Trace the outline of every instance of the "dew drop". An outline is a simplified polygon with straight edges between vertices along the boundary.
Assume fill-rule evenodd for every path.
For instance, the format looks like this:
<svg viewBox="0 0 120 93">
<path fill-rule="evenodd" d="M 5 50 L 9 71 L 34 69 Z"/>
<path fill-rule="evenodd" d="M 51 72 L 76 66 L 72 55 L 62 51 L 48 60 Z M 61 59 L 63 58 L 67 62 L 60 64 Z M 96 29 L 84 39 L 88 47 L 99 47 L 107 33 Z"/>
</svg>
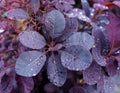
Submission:
<svg viewBox="0 0 120 93">
<path fill-rule="evenodd" d="M 29 69 L 32 71 L 33 71 L 33 68 Z"/>
<path fill-rule="evenodd" d="M 33 76 L 36 76 L 35 72 L 34 74 L 33 72 Z"/>
<path fill-rule="evenodd" d="M 29 60 L 32 61 L 32 59 Z"/>
<path fill-rule="evenodd" d="M 4 29 L 0 29 L 0 33 L 3 33 L 5 30 Z"/>
<path fill-rule="evenodd" d="M 42 64 L 39 62 L 37 62 L 37 66 L 40 66 Z"/>
</svg>

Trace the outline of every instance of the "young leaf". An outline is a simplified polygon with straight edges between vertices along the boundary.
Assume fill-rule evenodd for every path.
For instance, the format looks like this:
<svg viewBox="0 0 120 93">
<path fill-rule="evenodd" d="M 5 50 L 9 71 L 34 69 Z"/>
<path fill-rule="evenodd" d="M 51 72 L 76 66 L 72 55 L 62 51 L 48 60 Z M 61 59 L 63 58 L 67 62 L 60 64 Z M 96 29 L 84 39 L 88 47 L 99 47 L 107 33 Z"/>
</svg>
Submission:
<svg viewBox="0 0 120 93">
<path fill-rule="evenodd" d="M 102 74 L 102 69 L 101 68 L 97 63 L 93 62 L 90 67 L 89 67 L 83 71 L 83 77 L 86 83 L 90 85 L 96 84 L 101 78 Z"/>
<path fill-rule="evenodd" d="M 90 66 L 92 62 L 92 58 L 91 54 L 87 49 L 82 46 L 78 45 L 72 45 L 74 46 L 70 46 L 65 49 L 63 50 L 65 51 L 61 51 L 61 59 L 62 65 L 70 70 L 79 71 L 80 70 L 84 70 Z"/>
<path fill-rule="evenodd" d="M 45 18 L 45 27 L 51 37 L 54 38 L 59 36 L 63 34 L 62 33 L 65 27 L 65 19 L 63 14 L 57 10 L 53 10 L 50 12 L 48 12 Z"/>
<path fill-rule="evenodd" d="M 21 43 L 25 46 L 29 48 L 35 49 L 39 49 L 43 48 L 46 44 L 46 42 L 43 36 L 37 32 L 35 31 L 23 31 L 25 32 L 21 32 L 19 35 L 19 39 Z"/>
<path fill-rule="evenodd" d="M 29 18 L 29 14 L 24 10 L 21 8 L 15 8 L 17 9 L 12 9 L 8 11 L 7 11 L 5 15 L 10 19 L 13 19 L 18 21 L 21 20 L 28 19 Z"/>
<path fill-rule="evenodd" d="M 50 79 L 50 83 L 51 82 L 55 85 L 59 87 L 63 85 L 65 83 L 67 76 L 67 72 L 66 68 L 65 68 L 61 65 L 61 61 L 59 55 L 53 55 L 49 57 L 47 64 L 47 68 L 48 78 Z"/>
<path fill-rule="evenodd" d="M 76 45 L 80 45 L 86 47 L 87 49 L 91 49 L 93 47 L 94 43 L 94 37 L 85 32 L 77 32 L 73 33 L 68 39 L 65 39 L 67 40 L 63 43 L 67 46 Z"/>
<path fill-rule="evenodd" d="M 26 51 L 28 52 L 23 52 L 19 57 L 16 62 L 15 69 L 16 73 L 22 76 L 30 77 L 35 76 L 37 75 L 44 65 L 46 60 L 46 57 L 44 53 L 43 52 L 33 51 Z"/>
</svg>

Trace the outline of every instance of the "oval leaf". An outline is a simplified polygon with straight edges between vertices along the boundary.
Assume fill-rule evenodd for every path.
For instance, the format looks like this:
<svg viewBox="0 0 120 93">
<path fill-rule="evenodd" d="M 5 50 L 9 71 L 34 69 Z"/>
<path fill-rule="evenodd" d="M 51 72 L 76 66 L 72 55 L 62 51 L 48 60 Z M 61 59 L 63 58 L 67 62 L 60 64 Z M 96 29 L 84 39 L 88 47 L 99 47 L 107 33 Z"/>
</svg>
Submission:
<svg viewBox="0 0 120 93">
<path fill-rule="evenodd" d="M 28 13 L 24 10 L 20 8 L 16 8 L 18 9 L 14 9 L 7 11 L 5 15 L 10 19 L 13 19 L 18 21 L 21 20 L 28 19 L 29 17 Z"/>
<path fill-rule="evenodd" d="M 16 73 L 22 76 L 30 77 L 33 76 L 37 75 L 42 68 L 45 63 L 46 59 L 46 55 L 45 57 L 44 53 L 36 51 L 29 51 L 27 52 L 23 52 L 19 57 L 17 60 L 15 68 Z"/>
<path fill-rule="evenodd" d="M 76 32 L 68 38 L 64 43 L 64 44 L 68 46 L 75 45 L 80 45 L 86 47 L 87 49 L 91 49 L 93 47 L 94 43 L 94 37 L 85 32 Z"/>
<path fill-rule="evenodd" d="M 73 34 L 73 32 L 77 32 L 78 28 L 79 24 L 78 26 L 78 22 L 77 18 L 66 18 L 66 25 L 62 36 L 60 37 L 61 41 L 63 41 Z"/>
<path fill-rule="evenodd" d="M 90 66 L 92 62 L 92 58 L 91 54 L 87 49 L 82 46 L 76 45 L 71 46 L 67 47 L 64 51 L 61 51 L 61 59 L 62 65 L 70 70 L 75 70 L 76 71 L 80 70 L 84 70 Z"/>
<path fill-rule="evenodd" d="M 61 86 L 65 83 L 67 76 L 67 70 L 61 65 L 61 61 L 59 56 L 57 55 L 53 55 L 48 59 L 47 68 L 48 78 L 50 79 L 50 83 L 51 82 L 55 85 L 59 87 Z"/>
<path fill-rule="evenodd" d="M 114 82 L 111 77 L 102 76 L 104 77 L 102 78 L 101 79 L 98 83 L 97 85 L 97 89 L 98 93 L 115 93 L 115 86 Z"/>
<path fill-rule="evenodd" d="M 96 84 L 100 79 L 102 75 L 102 69 L 101 68 L 97 63 L 93 62 L 90 67 L 84 70 L 83 73 L 83 77 L 86 83 L 90 85 Z"/>
<path fill-rule="evenodd" d="M 45 18 L 45 27 L 48 32 L 52 38 L 53 38 L 57 37 L 61 35 L 65 27 L 65 19 L 62 13 L 57 10 L 52 10 L 51 12 L 47 13 L 46 17 Z"/>
<path fill-rule="evenodd" d="M 106 59 L 104 56 L 105 55 L 107 55 L 109 51 L 109 43 L 107 42 L 105 37 L 103 33 L 100 29 L 94 29 L 93 31 L 93 35 L 95 38 L 95 47 L 93 48 L 92 49 L 93 56 L 95 60 L 99 65 L 104 66 L 107 64 Z"/>
<path fill-rule="evenodd" d="M 25 46 L 29 48 L 35 49 L 39 49 L 43 48 L 46 44 L 46 42 L 43 36 L 37 32 L 35 31 L 23 31 L 25 32 L 21 32 L 19 35 L 19 39 L 21 43 Z"/>
</svg>

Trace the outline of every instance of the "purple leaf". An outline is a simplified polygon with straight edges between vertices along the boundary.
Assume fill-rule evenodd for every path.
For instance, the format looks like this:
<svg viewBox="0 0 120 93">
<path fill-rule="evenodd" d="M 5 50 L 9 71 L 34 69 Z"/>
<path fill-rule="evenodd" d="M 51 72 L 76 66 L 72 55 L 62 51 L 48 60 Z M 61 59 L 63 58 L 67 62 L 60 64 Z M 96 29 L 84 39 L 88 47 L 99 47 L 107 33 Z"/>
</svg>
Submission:
<svg viewBox="0 0 120 93">
<path fill-rule="evenodd" d="M 84 80 L 87 84 L 92 85 L 96 84 L 101 78 L 102 74 L 102 69 L 101 68 L 97 63 L 93 62 L 90 67 L 89 67 L 83 71 L 83 76 Z"/>
<path fill-rule="evenodd" d="M 6 1 L 5 0 L 1 0 L 0 3 L 0 7 L 4 7 L 6 3 Z"/>
<path fill-rule="evenodd" d="M 8 75 L 6 74 L 3 76 L 0 86 L 3 92 L 0 93 L 11 93 L 11 92 L 13 88 L 13 86 L 15 79 L 13 75 L 15 73 L 11 72 L 13 73 L 10 72 Z"/>
<path fill-rule="evenodd" d="M 66 24 L 63 34 L 63 35 L 59 38 L 63 41 L 69 37 L 69 36 L 73 34 L 73 32 L 77 32 L 78 28 L 78 22 L 77 18 L 66 18 Z"/>
<path fill-rule="evenodd" d="M 106 57 L 105 59 L 104 55 L 108 54 L 110 47 L 109 49 L 109 44 L 107 40 L 102 31 L 98 29 L 94 29 L 93 31 L 93 35 L 95 38 L 95 46 L 92 50 L 93 56 L 95 60 L 99 65 L 104 66 L 108 63 L 106 63 Z"/>
<path fill-rule="evenodd" d="M 37 13 L 40 7 L 40 1 L 38 0 L 31 0 L 30 2 L 30 6 L 33 12 L 36 13 Z"/>
<path fill-rule="evenodd" d="M 6 12 L 5 14 L 9 19 L 13 19 L 18 21 L 21 20 L 28 19 L 29 17 L 28 13 L 24 10 L 20 8 L 15 8 L 17 9 L 13 9 Z"/>
<path fill-rule="evenodd" d="M 64 51 L 61 51 L 61 61 L 63 66 L 70 70 L 76 70 L 74 71 L 84 70 L 90 66 L 92 62 L 92 58 L 91 54 L 87 49 L 82 46 L 78 45 L 75 45 L 67 47 Z"/>
<path fill-rule="evenodd" d="M 0 61 L 0 84 L 1 82 L 1 81 L 6 72 L 7 68 L 4 67 L 4 62 L 2 61 Z"/>
<path fill-rule="evenodd" d="M 65 1 L 67 0 L 58 0 L 60 1 L 55 4 L 56 8 L 62 12 L 67 12 L 73 8 L 72 4 L 74 3 L 69 4 L 71 3 L 69 2 L 74 0 L 71 0 L 67 1 L 69 0 Z"/>
<path fill-rule="evenodd" d="M 59 36 L 62 35 L 63 30 L 64 32 L 65 24 L 65 19 L 63 14 L 57 10 L 53 10 L 50 12 L 48 12 L 45 18 L 45 27 L 51 37 L 54 38 Z"/>
<path fill-rule="evenodd" d="M 19 57 L 16 62 L 15 70 L 17 74 L 20 74 L 18 75 L 29 77 L 36 76 L 40 71 L 44 65 L 46 60 L 46 57 L 44 53 L 43 52 L 33 51 L 29 51 L 27 52 L 23 52 Z"/>
<path fill-rule="evenodd" d="M 45 85 L 44 90 L 46 93 L 57 93 L 58 89 L 59 88 L 51 83 L 49 83 Z"/>
<path fill-rule="evenodd" d="M 31 93 L 32 89 L 33 91 L 34 86 L 34 82 L 32 78 L 30 77 L 19 77 L 18 79 L 18 83 L 21 93 Z"/>
<path fill-rule="evenodd" d="M 25 32 L 21 32 L 19 35 L 19 39 L 21 43 L 25 46 L 29 48 L 35 49 L 39 49 L 43 48 L 46 44 L 46 42 L 43 36 L 37 32 L 35 31 L 23 31 Z"/>
<path fill-rule="evenodd" d="M 69 91 L 69 93 L 87 93 L 87 91 L 81 86 L 76 86 L 72 87 Z"/>
<path fill-rule="evenodd" d="M 112 76 L 116 75 L 117 71 L 117 67 L 118 67 L 117 63 L 113 60 L 113 62 L 109 63 L 111 64 L 106 65 L 107 73 L 111 76 Z"/>
<path fill-rule="evenodd" d="M 88 17 L 90 13 L 90 8 L 89 4 L 87 0 L 81 0 L 82 8 L 85 12 Z"/>
<path fill-rule="evenodd" d="M 91 19 L 90 18 L 86 16 L 84 11 L 77 8 L 72 9 L 69 13 L 66 13 L 67 16 L 71 18 L 77 17 L 78 19 L 89 23 L 92 24 Z"/>
<path fill-rule="evenodd" d="M 47 64 L 47 68 L 48 78 L 50 79 L 50 83 L 51 82 L 55 85 L 59 87 L 63 85 L 65 83 L 67 76 L 67 70 L 61 65 L 61 61 L 59 56 L 57 55 L 53 55 L 49 57 Z"/>
<path fill-rule="evenodd" d="M 97 84 L 97 89 L 98 93 L 115 93 L 115 85 L 111 77 L 102 76 L 104 77 L 102 78 L 101 79 Z"/>
<path fill-rule="evenodd" d="M 65 39 L 67 40 L 63 43 L 67 46 L 76 45 L 80 45 L 86 47 L 84 48 L 91 49 L 93 47 L 94 43 L 94 37 L 85 32 L 77 32 L 73 33 L 68 39 Z"/>
</svg>

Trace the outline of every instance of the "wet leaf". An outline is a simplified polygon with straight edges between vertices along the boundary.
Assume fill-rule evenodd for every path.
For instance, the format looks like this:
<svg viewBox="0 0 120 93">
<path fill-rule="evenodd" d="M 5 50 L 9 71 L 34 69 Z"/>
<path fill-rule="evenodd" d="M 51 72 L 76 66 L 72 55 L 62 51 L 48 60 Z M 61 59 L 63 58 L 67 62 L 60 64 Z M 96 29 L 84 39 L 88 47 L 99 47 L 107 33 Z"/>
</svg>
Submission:
<svg viewBox="0 0 120 93">
<path fill-rule="evenodd" d="M 101 79 L 98 83 L 97 85 L 97 89 L 98 93 L 115 93 L 115 85 L 111 77 L 102 76 L 104 77 L 102 78 Z"/>
<path fill-rule="evenodd" d="M 93 35 L 95 38 L 95 45 L 93 49 L 92 48 L 92 53 L 94 58 L 99 65 L 104 66 L 108 63 L 106 63 L 106 58 L 103 56 L 106 55 L 110 52 L 109 51 L 110 47 L 109 49 L 109 43 L 103 33 L 100 29 L 94 29 L 93 31 Z"/>
<path fill-rule="evenodd" d="M 63 30 L 64 32 L 65 24 L 65 20 L 64 16 L 60 11 L 56 10 L 52 10 L 51 12 L 48 12 L 45 18 L 45 27 L 51 37 L 54 38 L 59 36 L 62 35 Z"/>
<path fill-rule="evenodd" d="M 60 38 L 63 42 L 65 39 L 66 39 L 75 32 L 77 32 L 78 28 L 78 22 L 77 18 L 66 18 L 66 24 L 63 34 Z"/>
<path fill-rule="evenodd" d="M 97 63 L 93 62 L 90 67 L 89 67 L 83 71 L 83 78 L 86 83 L 90 85 L 93 85 L 97 83 L 101 78 L 102 74 L 102 69 L 101 68 Z"/>
<path fill-rule="evenodd" d="M 30 77 L 35 76 L 38 74 L 44 65 L 46 60 L 46 57 L 44 53 L 43 52 L 35 51 L 26 51 L 28 52 L 23 52 L 19 57 L 16 62 L 15 69 L 16 73 L 22 76 Z"/>
<path fill-rule="evenodd" d="M 15 8 L 17 9 L 12 9 L 8 11 L 7 11 L 5 15 L 10 19 L 13 19 L 18 21 L 21 20 L 28 19 L 29 17 L 28 13 L 24 10 L 21 8 Z"/>
<path fill-rule="evenodd" d="M 51 82 L 55 85 L 59 87 L 63 85 L 65 83 L 67 76 L 67 70 L 61 65 L 61 61 L 59 56 L 57 55 L 53 55 L 49 57 L 47 64 L 47 68 L 48 78 L 50 79 L 50 83 Z"/>
<path fill-rule="evenodd" d="M 43 36 L 37 32 L 35 31 L 23 31 L 25 32 L 21 32 L 19 35 L 19 39 L 21 43 L 25 46 L 29 48 L 35 49 L 39 49 L 43 48 L 46 44 L 46 42 Z"/>
<path fill-rule="evenodd" d="M 84 70 L 90 66 L 92 62 L 92 58 L 91 54 L 87 49 L 82 46 L 78 45 L 75 45 L 67 47 L 64 51 L 61 51 L 61 61 L 63 66 L 70 70 L 76 70 L 74 71 Z"/>
<path fill-rule="evenodd" d="M 94 37 L 85 32 L 76 32 L 74 33 L 67 39 L 66 40 L 64 43 L 66 46 L 76 45 L 80 45 L 88 49 L 88 50 L 92 48 L 94 44 Z"/>
</svg>

